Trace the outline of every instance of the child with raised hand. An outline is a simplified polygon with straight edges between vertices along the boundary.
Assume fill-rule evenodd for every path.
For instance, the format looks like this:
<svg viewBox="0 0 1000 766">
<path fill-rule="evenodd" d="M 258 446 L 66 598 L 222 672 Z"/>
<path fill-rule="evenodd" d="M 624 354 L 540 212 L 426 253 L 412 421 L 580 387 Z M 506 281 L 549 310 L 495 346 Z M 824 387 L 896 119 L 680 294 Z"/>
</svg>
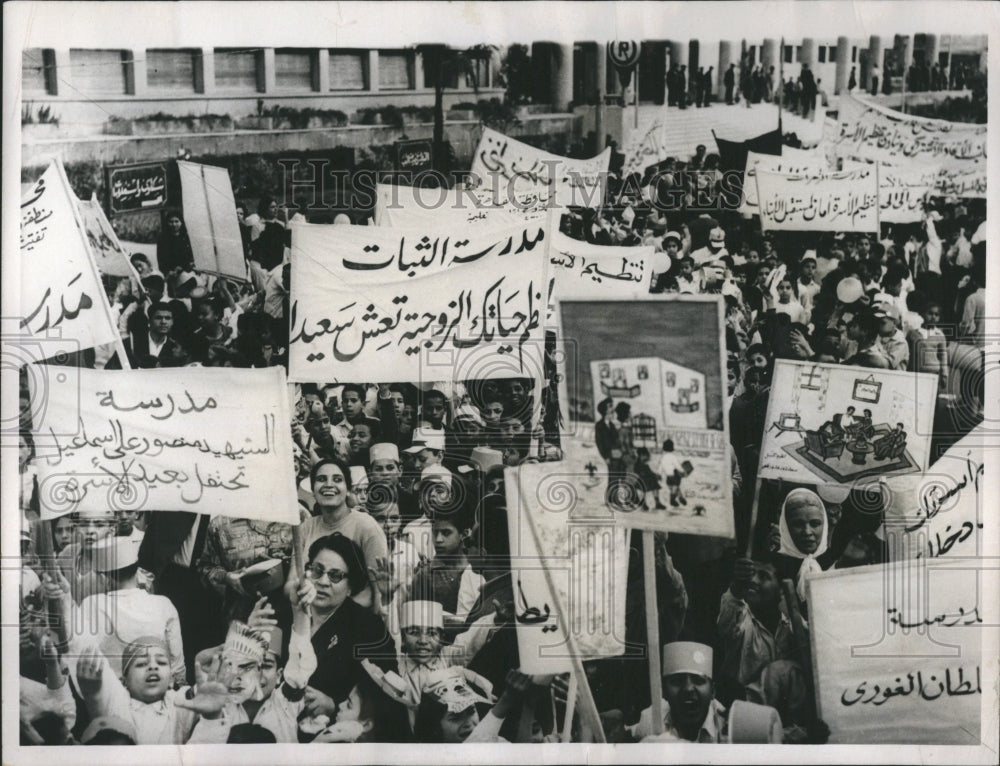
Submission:
<svg viewBox="0 0 1000 766">
<path fill-rule="evenodd" d="M 298 743 L 298 719 L 305 706 L 305 693 L 309 678 L 316 668 L 317 660 L 310 640 L 311 618 L 308 609 L 315 592 L 312 582 L 306 578 L 296 589 L 293 601 L 293 618 L 287 662 L 282 666 L 282 633 L 274 617 L 274 611 L 265 596 L 257 601 L 246 625 L 236 622 L 232 623 L 225 645 L 208 650 L 208 662 L 220 661 L 229 696 L 215 716 L 203 717 L 196 726 L 189 741 L 193 743 L 225 743 L 234 727 L 243 724 L 255 724 L 270 730 L 278 743 Z"/>
<path fill-rule="evenodd" d="M 519 709 L 531 684 L 531 677 L 512 669 L 506 676 L 505 690 L 494 706 L 481 718 L 479 708 L 488 705 L 491 700 L 491 688 L 487 685 L 476 692 L 459 672 L 453 669 L 439 672 L 425 687 L 421 700 L 414 733 L 418 742 L 450 744 L 467 743 L 508 742 L 498 734 L 507 716 Z"/>
<path fill-rule="evenodd" d="M 498 627 L 495 615 L 491 613 L 473 622 L 469 629 L 459 634 L 451 644 L 446 644 L 444 614 L 440 603 L 433 601 L 409 600 L 398 607 L 398 625 L 397 644 L 399 674 L 384 673 L 369 661 L 363 660 L 362 665 L 376 684 L 392 698 L 406 706 L 410 714 L 410 724 L 414 724 L 417 710 L 425 686 L 434 675 L 445 669 L 466 666 L 491 637 L 493 630 Z"/>
</svg>

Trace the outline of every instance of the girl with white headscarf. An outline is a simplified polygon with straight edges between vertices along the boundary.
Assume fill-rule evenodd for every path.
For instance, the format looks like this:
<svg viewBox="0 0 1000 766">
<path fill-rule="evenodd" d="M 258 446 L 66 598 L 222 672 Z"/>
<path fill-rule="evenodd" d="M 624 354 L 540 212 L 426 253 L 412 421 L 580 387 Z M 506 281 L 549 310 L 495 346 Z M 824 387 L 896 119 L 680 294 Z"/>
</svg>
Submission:
<svg viewBox="0 0 1000 766">
<path fill-rule="evenodd" d="M 817 558 L 826 552 L 828 546 L 829 526 L 824 503 L 816 493 L 806 488 L 797 488 L 789 492 L 782 505 L 778 526 L 780 535 L 778 554 L 801 560 L 796 580 L 796 590 L 800 600 L 805 602 L 805 578 L 811 572 L 821 572 L 823 568 Z"/>
</svg>

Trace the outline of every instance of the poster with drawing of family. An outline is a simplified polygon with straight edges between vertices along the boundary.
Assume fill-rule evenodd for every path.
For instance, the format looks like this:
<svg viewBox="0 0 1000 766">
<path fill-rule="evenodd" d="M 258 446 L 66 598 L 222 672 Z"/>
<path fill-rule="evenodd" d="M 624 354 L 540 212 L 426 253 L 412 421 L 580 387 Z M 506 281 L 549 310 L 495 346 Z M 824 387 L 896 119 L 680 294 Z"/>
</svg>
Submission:
<svg viewBox="0 0 1000 766">
<path fill-rule="evenodd" d="M 561 438 L 564 458 L 558 472 L 571 483 L 580 503 L 598 518 L 613 519 L 616 524 L 634 528 L 725 537 L 733 537 L 731 474 L 723 394 L 723 319 L 718 298 L 664 299 L 649 295 L 640 311 L 633 301 L 562 300 L 559 304 Z"/>
<path fill-rule="evenodd" d="M 923 472 L 928 465 L 937 387 L 937 375 L 785 360 L 778 360 L 775 365 L 761 452 L 759 477 L 763 479 L 784 479 L 792 481 L 849 484 L 872 477 L 888 477 Z"/>
</svg>

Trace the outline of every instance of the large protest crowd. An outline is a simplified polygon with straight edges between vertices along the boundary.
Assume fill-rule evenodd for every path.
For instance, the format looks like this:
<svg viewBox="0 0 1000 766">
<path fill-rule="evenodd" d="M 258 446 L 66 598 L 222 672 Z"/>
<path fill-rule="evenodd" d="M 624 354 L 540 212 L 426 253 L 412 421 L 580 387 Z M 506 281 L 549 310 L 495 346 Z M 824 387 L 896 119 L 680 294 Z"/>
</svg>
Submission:
<svg viewBox="0 0 1000 766">
<path fill-rule="evenodd" d="M 555 365 L 548 359 L 544 381 L 525 378 L 416 384 L 381 380 L 376 369 L 366 384 L 294 384 L 292 432 L 301 521 L 297 531 L 285 523 L 181 512 L 105 510 L 42 519 L 34 476 L 29 394 L 22 382 L 21 487 L 23 574 L 20 629 L 21 737 L 24 744 L 139 744 L 309 742 L 561 742 L 570 686 L 567 676 L 530 676 L 519 672 L 515 627 L 519 608 L 508 537 L 505 467 L 561 459 Z M 758 221 L 722 203 L 720 156 L 701 146 L 693 157 L 670 159 L 634 187 L 612 181 L 613 207 L 570 210 L 561 221 L 564 234 L 595 245 L 652 245 L 662 266 L 648 277 L 650 294 L 721 295 L 725 305 L 726 399 L 734 485 L 735 540 L 656 533 L 655 577 L 661 659 L 665 735 L 653 734 L 648 676 L 641 531 L 630 531 L 625 640 L 643 651 L 583 663 L 606 741 L 727 741 L 727 709 L 744 700 L 776 710 L 785 743 L 824 743 L 830 732 L 815 710 L 807 635 L 808 607 L 784 608 L 780 580 L 797 578 L 800 567 L 841 568 L 885 561 L 879 517 L 802 488 L 750 519 L 774 361 L 789 359 L 938 374 L 935 447 L 946 447 L 982 417 L 981 351 L 985 332 L 985 199 L 930 198 L 921 222 L 883 226 L 880 235 L 830 232 L 762 232 Z M 166 214 L 154 262 L 139 253 L 131 258 L 139 279 L 104 279 L 129 363 L 111 346 L 89 352 L 82 364 L 99 368 L 288 367 L 290 215 L 270 198 L 256 206 L 237 204 L 249 275 L 245 283 L 198 272 L 181 215 Z M 628 410 L 604 412 L 609 450 L 666 504 L 681 500 L 675 463 L 651 467 L 630 451 Z M 574 742 L 594 738 L 580 709 L 566 732 Z M 680 191 L 677 208 L 665 209 L 655 201 L 662 189 Z M 933 71 L 925 84 L 914 71 L 914 90 L 941 86 Z M 743 557 L 752 537 L 754 559 Z"/>
</svg>

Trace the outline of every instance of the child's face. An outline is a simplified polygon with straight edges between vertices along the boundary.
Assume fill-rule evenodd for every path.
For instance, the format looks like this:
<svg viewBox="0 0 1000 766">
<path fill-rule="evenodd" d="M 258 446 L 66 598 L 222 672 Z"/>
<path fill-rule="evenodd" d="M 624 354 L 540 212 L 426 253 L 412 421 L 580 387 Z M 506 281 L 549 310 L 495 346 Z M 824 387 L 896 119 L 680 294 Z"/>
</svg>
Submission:
<svg viewBox="0 0 1000 766">
<path fill-rule="evenodd" d="M 441 630 L 436 627 L 408 626 L 402 630 L 402 649 L 406 655 L 419 664 L 425 664 L 438 655 L 440 650 L 442 638 Z"/>
<path fill-rule="evenodd" d="M 790 303 L 793 293 L 791 282 L 787 280 L 781 280 L 777 288 L 780 303 Z"/>
<path fill-rule="evenodd" d="M 396 460 L 382 458 L 372 461 L 371 468 L 372 481 L 378 481 L 384 484 L 397 484 L 401 473 L 400 465 Z"/>
<path fill-rule="evenodd" d="M 786 510 L 786 522 L 793 542 L 800 552 L 807 554 L 812 554 L 818 549 L 824 522 L 825 510 L 814 501 L 804 501 L 790 506 Z"/>
<path fill-rule="evenodd" d="M 56 524 L 54 532 L 54 543 L 60 550 L 64 548 L 71 542 L 73 530 L 71 520 L 66 517 L 61 517 Z"/>
<path fill-rule="evenodd" d="M 344 414 L 348 418 L 353 418 L 359 415 L 362 411 L 363 407 L 363 403 L 356 391 L 349 391 L 342 395 L 342 406 Z"/>
<path fill-rule="evenodd" d="M 123 680 L 124 685 L 132 698 L 148 704 L 163 699 L 171 683 L 170 663 L 167 654 L 161 647 L 148 647 L 145 652 L 138 655 L 133 659 Z"/>
<path fill-rule="evenodd" d="M 759 353 L 754 353 L 750 358 L 750 362 L 752 366 L 762 369 L 766 368 L 768 364 L 767 359 L 763 354 Z"/>
<path fill-rule="evenodd" d="M 116 523 L 113 514 L 109 512 L 98 512 L 96 513 L 81 513 L 80 517 L 76 524 L 75 533 L 78 540 L 84 549 L 92 550 L 98 541 L 111 535 Z"/>
<path fill-rule="evenodd" d="M 260 666 L 260 688 L 265 698 L 269 697 L 280 681 L 281 671 L 277 657 L 274 653 L 268 652 Z"/>
<path fill-rule="evenodd" d="M 685 261 L 680 264 L 680 271 L 683 276 L 688 277 L 691 275 L 693 266 L 691 262 Z"/>
<path fill-rule="evenodd" d="M 365 450 L 369 449 L 372 443 L 372 435 L 370 427 L 366 424 L 359 424 L 354 426 L 349 436 L 350 449 L 353 455 L 361 454 Z"/>
<path fill-rule="evenodd" d="M 926 325 L 931 326 L 938 324 L 941 320 L 941 310 L 939 306 L 931 305 L 926 308 L 923 318 Z"/>
<path fill-rule="evenodd" d="M 432 525 L 434 547 L 436 556 L 456 556 L 462 552 L 464 537 L 462 531 L 449 521 L 434 521 Z"/>
<path fill-rule="evenodd" d="M 738 382 L 738 378 L 736 372 L 731 369 L 727 369 L 727 386 L 728 394 L 731 396 L 734 392 Z"/>
<path fill-rule="evenodd" d="M 504 408 L 502 403 L 498 401 L 493 401 L 487 403 L 481 411 L 483 417 L 487 425 L 494 426 L 498 425 L 504 413 Z"/>
<path fill-rule="evenodd" d="M 433 428 L 439 428 L 443 425 L 446 408 L 445 401 L 439 397 L 429 397 L 422 408 L 423 417 L 430 423 Z"/>
<path fill-rule="evenodd" d="M 397 505 L 393 503 L 371 514 L 380 524 L 387 538 L 391 539 L 395 537 L 399 530 L 401 525 L 401 516 Z"/>
<path fill-rule="evenodd" d="M 815 264 L 810 261 L 801 264 L 800 269 L 801 276 L 804 282 L 808 282 L 812 280 L 815 274 Z"/>
<path fill-rule="evenodd" d="M 446 713 L 441 721 L 442 737 L 443 742 L 449 744 L 463 743 L 471 734 L 479 722 L 479 716 L 476 708 L 474 704 L 461 713 Z"/>
<path fill-rule="evenodd" d="M 773 566 L 757 562 L 755 566 L 754 575 L 746 590 L 746 599 L 749 606 L 763 606 L 775 604 L 779 600 L 780 594 L 778 579 Z"/>
</svg>

